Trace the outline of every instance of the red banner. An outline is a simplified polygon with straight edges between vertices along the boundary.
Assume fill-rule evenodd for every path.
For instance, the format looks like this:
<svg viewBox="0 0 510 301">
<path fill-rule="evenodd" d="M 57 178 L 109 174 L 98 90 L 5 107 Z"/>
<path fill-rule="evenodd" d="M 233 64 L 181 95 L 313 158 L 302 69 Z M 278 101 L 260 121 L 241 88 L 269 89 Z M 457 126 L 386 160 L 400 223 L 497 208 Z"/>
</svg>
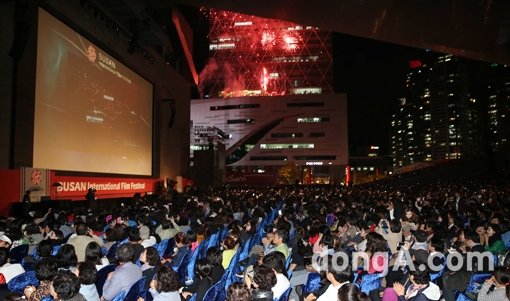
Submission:
<svg viewBox="0 0 510 301">
<path fill-rule="evenodd" d="M 137 193 L 145 194 L 146 193 L 156 193 L 158 180 L 158 179 L 123 178 L 84 177 L 72 176 L 57 176 L 52 172 L 50 176 L 50 181 L 51 199 L 58 199 L 84 200 L 89 188 L 96 190 L 95 194 L 96 198 L 107 198 L 130 197 Z"/>
</svg>

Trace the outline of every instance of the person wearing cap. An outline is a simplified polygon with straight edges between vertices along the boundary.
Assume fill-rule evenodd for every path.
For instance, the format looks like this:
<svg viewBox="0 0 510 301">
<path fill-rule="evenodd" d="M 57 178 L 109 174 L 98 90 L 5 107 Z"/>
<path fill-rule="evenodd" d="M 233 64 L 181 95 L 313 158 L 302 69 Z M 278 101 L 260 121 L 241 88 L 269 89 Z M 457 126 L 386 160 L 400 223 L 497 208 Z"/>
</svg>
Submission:
<svg viewBox="0 0 510 301">
<path fill-rule="evenodd" d="M 142 240 L 141 245 L 145 248 L 153 246 L 157 243 L 157 241 L 155 237 L 150 235 L 150 231 L 149 227 L 145 226 L 141 226 L 139 229 L 140 235 L 140 239 Z"/>
<path fill-rule="evenodd" d="M 76 222 L 75 225 L 75 235 L 68 240 L 68 244 L 74 246 L 78 262 L 85 261 L 86 250 L 87 246 L 90 242 L 97 242 L 101 246 L 103 245 L 103 241 L 90 230 L 86 224 L 82 222 Z"/>
<path fill-rule="evenodd" d="M 0 248 L 5 248 L 10 249 L 10 248 L 12 244 L 12 240 L 2 232 L 0 232 Z"/>
<path fill-rule="evenodd" d="M 9 250 L 6 248 L 1 247 L 3 248 L 0 248 L 0 273 L 3 274 L 3 275 L 5 279 L 5 283 L 8 283 L 12 278 L 25 272 L 24 268 L 19 264 L 18 263 L 12 264 L 8 262 L 9 260 Z"/>
</svg>

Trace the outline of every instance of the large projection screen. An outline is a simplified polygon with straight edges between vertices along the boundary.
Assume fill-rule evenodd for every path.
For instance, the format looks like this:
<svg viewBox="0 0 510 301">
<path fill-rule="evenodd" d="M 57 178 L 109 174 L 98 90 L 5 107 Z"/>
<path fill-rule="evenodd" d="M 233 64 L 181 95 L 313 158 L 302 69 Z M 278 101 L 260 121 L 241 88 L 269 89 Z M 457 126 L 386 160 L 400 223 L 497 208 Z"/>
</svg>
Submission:
<svg viewBox="0 0 510 301">
<path fill-rule="evenodd" d="M 153 99 L 153 85 L 149 82 L 44 10 L 39 8 L 35 105 L 33 167 L 56 170 L 136 175 L 152 175 Z"/>
</svg>

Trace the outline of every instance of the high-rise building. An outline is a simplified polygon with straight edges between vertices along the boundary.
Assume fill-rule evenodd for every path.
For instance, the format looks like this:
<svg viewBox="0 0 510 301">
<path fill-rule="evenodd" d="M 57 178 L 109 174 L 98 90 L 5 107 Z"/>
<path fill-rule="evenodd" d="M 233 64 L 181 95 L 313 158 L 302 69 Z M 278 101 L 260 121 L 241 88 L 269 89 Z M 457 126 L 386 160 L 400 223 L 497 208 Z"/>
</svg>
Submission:
<svg viewBox="0 0 510 301">
<path fill-rule="evenodd" d="M 332 33 L 312 26 L 305 26 L 279 20 L 258 17 L 231 12 L 211 9 L 204 11 L 209 18 L 210 29 L 209 34 L 210 46 L 209 63 L 200 74 L 200 89 L 203 97 L 212 97 L 266 96 L 296 94 L 312 94 L 333 93 L 332 84 L 333 80 Z"/>
<path fill-rule="evenodd" d="M 422 61 L 416 60 L 410 62 L 410 70 L 406 78 L 406 95 L 400 99 L 398 111 L 393 115 L 392 126 L 392 152 L 394 159 L 394 167 L 398 168 L 414 163 L 450 159 L 457 159 L 478 154 L 481 150 L 479 139 L 479 117 L 476 108 L 476 99 L 470 96 L 468 85 L 468 77 L 462 61 L 452 55 L 439 55 Z"/>
<path fill-rule="evenodd" d="M 490 143 L 492 151 L 497 152 L 510 152 L 510 66 L 504 65 L 492 64 L 489 69 L 488 84 L 489 100 L 488 105 L 489 131 Z"/>
</svg>

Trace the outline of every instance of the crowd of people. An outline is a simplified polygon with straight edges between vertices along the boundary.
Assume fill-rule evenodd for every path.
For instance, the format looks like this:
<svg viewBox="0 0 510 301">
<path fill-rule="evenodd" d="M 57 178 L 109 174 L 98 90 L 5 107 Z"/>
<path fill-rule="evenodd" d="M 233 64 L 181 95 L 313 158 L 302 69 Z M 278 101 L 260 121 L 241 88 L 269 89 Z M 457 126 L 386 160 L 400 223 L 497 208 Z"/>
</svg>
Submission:
<svg viewBox="0 0 510 301">
<path fill-rule="evenodd" d="M 203 191 L 191 190 L 172 198 L 142 199 L 111 209 L 80 208 L 31 213 L 24 216 L 5 217 L 0 220 L 0 283 L 6 300 L 118 300 L 143 278 L 147 294 L 137 297 L 147 300 L 208 300 L 208 290 L 225 279 L 225 275 L 235 266 L 235 280 L 225 288 L 227 300 L 335 300 L 346 301 L 369 300 L 441 300 L 452 301 L 462 297 L 466 300 L 510 300 L 510 272 L 507 253 L 510 246 L 510 188 L 507 171 L 492 177 L 481 177 L 431 185 L 394 186 L 389 183 L 349 187 L 338 186 L 226 187 L 211 188 Z M 219 245 L 211 245 L 202 256 L 195 256 L 193 278 L 183 280 L 179 267 L 213 235 L 225 232 Z M 37 282 L 20 288 L 16 280 L 34 270 Z M 17 264 L 10 259 L 22 246 L 28 246 L 25 256 Z M 492 254 L 472 264 L 471 255 L 475 253 Z M 240 259 L 236 256 L 248 243 L 250 248 L 246 257 Z M 269 222 L 266 217 L 276 209 L 278 213 Z M 446 262 L 458 263 L 459 269 L 451 268 Z M 162 241 L 170 246 L 161 250 Z M 259 238 L 252 246 L 254 236 Z"/>
</svg>

